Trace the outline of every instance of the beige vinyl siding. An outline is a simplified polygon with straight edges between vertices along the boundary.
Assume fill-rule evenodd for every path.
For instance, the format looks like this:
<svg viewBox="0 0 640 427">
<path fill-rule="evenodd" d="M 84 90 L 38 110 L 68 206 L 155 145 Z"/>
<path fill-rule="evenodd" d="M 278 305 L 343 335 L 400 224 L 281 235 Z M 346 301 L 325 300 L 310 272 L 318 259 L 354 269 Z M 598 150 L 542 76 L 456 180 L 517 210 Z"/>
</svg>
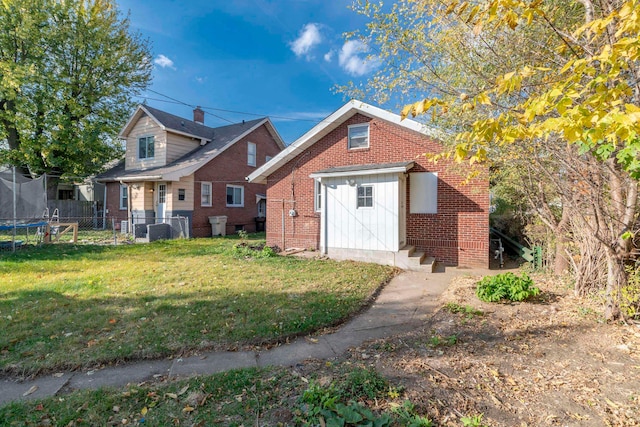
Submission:
<svg viewBox="0 0 640 427">
<path fill-rule="evenodd" d="M 166 165 L 166 132 L 162 130 L 160 126 L 147 115 L 143 115 L 137 122 L 126 139 L 126 155 L 125 170 L 137 170 Z M 154 157 L 150 159 L 138 159 L 138 138 L 147 136 L 154 136 Z"/>
<path fill-rule="evenodd" d="M 147 182 L 143 184 L 134 184 L 129 186 L 130 190 L 131 206 L 133 211 L 150 210 L 154 209 L 153 193 L 152 191 L 154 184 L 153 182 Z"/>
<path fill-rule="evenodd" d="M 182 177 L 179 182 L 172 182 L 168 194 L 167 205 L 169 209 L 173 211 L 181 210 L 194 211 L 194 176 L 193 174 L 186 177 Z M 185 201 L 178 201 L 178 189 L 185 189 Z"/>
<path fill-rule="evenodd" d="M 171 163 L 184 155 L 196 149 L 200 146 L 200 140 L 194 140 L 191 138 L 168 132 L 166 134 L 167 141 L 166 160 L 167 163 Z"/>
</svg>

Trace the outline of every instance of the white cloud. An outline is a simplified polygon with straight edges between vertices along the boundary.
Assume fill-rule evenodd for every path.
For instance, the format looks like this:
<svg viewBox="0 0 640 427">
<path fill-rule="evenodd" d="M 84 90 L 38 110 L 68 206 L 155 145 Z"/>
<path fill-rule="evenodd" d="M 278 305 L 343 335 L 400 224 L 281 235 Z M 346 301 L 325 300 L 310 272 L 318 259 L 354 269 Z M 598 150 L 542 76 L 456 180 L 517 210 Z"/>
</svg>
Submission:
<svg viewBox="0 0 640 427">
<path fill-rule="evenodd" d="M 327 62 L 331 62 L 332 59 L 335 53 L 335 51 L 336 50 L 332 49 L 331 50 L 327 52 L 324 56 L 324 60 Z"/>
<path fill-rule="evenodd" d="M 174 66 L 174 62 L 166 56 L 162 54 L 160 54 L 154 59 L 154 63 L 159 66 L 163 68 L 167 68 L 167 67 L 175 70 L 176 69 Z"/>
<path fill-rule="evenodd" d="M 380 61 L 375 58 L 367 58 L 368 47 L 360 41 L 356 40 L 348 40 L 342 47 L 339 53 L 339 65 L 349 74 L 356 76 L 361 76 L 369 73 L 374 70 L 380 65 Z"/>
<path fill-rule="evenodd" d="M 313 47 L 317 45 L 323 40 L 320 31 L 320 25 L 315 23 L 307 23 L 302 29 L 298 38 L 292 42 L 290 44 L 292 50 L 298 57 L 302 56 L 306 56 L 308 60 L 313 58 L 309 56 L 309 53 Z"/>
</svg>

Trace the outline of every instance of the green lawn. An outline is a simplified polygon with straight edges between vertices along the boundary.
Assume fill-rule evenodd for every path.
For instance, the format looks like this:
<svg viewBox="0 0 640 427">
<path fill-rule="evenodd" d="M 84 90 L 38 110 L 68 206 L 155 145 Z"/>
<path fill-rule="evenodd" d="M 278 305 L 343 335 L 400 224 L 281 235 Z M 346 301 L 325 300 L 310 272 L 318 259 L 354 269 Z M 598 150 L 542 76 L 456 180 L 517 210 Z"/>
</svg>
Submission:
<svg viewBox="0 0 640 427">
<path fill-rule="evenodd" d="M 230 349 L 240 345 L 270 342 L 338 323 L 363 306 L 374 291 L 394 274 L 393 268 L 371 264 L 279 257 L 257 258 L 240 256 L 233 248 L 237 238 L 163 241 L 149 244 L 110 246 L 61 244 L 21 250 L 14 254 L 0 252 L 0 372 L 29 373 L 74 368 L 131 359 L 162 357 L 194 349 Z"/>
</svg>

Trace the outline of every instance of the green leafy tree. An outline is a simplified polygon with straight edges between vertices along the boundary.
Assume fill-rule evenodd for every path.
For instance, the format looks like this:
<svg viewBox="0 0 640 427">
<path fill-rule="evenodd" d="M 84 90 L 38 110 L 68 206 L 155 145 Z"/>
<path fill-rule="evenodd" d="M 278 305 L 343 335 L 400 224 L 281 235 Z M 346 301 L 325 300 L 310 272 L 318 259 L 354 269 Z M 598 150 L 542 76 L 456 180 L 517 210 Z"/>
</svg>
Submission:
<svg viewBox="0 0 640 427">
<path fill-rule="evenodd" d="M 57 176 L 85 176 L 96 172 L 109 160 L 118 156 L 122 150 L 115 136 L 133 107 L 132 98 L 149 84 L 151 76 L 151 56 L 147 41 L 130 31 L 128 18 L 122 16 L 114 0 L 2 0 L 0 4 L 0 163 L 13 164 L 32 174 L 48 173 Z"/>
</svg>

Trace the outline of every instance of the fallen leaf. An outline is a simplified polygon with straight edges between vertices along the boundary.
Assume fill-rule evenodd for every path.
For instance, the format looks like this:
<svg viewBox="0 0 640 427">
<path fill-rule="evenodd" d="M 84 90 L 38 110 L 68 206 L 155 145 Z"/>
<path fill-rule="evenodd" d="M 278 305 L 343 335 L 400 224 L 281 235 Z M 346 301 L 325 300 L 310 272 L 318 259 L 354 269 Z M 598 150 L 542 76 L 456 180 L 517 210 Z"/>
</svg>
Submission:
<svg viewBox="0 0 640 427">
<path fill-rule="evenodd" d="M 109 319 L 109 323 L 112 324 L 114 324 L 118 321 L 114 318 L 110 318 L 112 319 Z"/>
<path fill-rule="evenodd" d="M 183 408 L 183 412 L 185 412 L 189 413 L 194 411 L 194 408 L 188 405 Z"/>
<path fill-rule="evenodd" d="M 35 408 L 36 411 L 43 411 L 44 409 L 44 408 L 42 404 L 38 404 Z"/>
<path fill-rule="evenodd" d="M 147 414 L 148 410 L 147 407 L 143 407 L 141 411 L 140 412 L 142 416 L 143 414 L 143 416 Z"/>
<path fill-rule="evenodd" d="M 189 389 L 189 385 L 188 385 L 184 387 L 176 394 L 179 396 L 185 393 Z"/>
<path fill-rule="evenodd" d="M 173 393 L 165 393 L 165 397 L 166 396 L 172 399 L 176 399 L 178 398 L 177 394 Z"/>
<path fill-rule="evenodd" d="M 58 378 L 62 377 L 65 374 L 63 373 L 55 373 L 54 372 L 53 377 Z"/>
<path fill-rule="evenodd" d="M 118 406 L 113 406 L 112 410 L 114 411 L 112 412 L 118 413 L 120 411 L 120 407 Z"/>
<path fill-rule="evenodd" d="M 36 391 L 37 391 L 39 387 L 36 385 L 33 386 L 23 394 L 23 397 L 26 396 L 30 395 Z"/>
</svg>

